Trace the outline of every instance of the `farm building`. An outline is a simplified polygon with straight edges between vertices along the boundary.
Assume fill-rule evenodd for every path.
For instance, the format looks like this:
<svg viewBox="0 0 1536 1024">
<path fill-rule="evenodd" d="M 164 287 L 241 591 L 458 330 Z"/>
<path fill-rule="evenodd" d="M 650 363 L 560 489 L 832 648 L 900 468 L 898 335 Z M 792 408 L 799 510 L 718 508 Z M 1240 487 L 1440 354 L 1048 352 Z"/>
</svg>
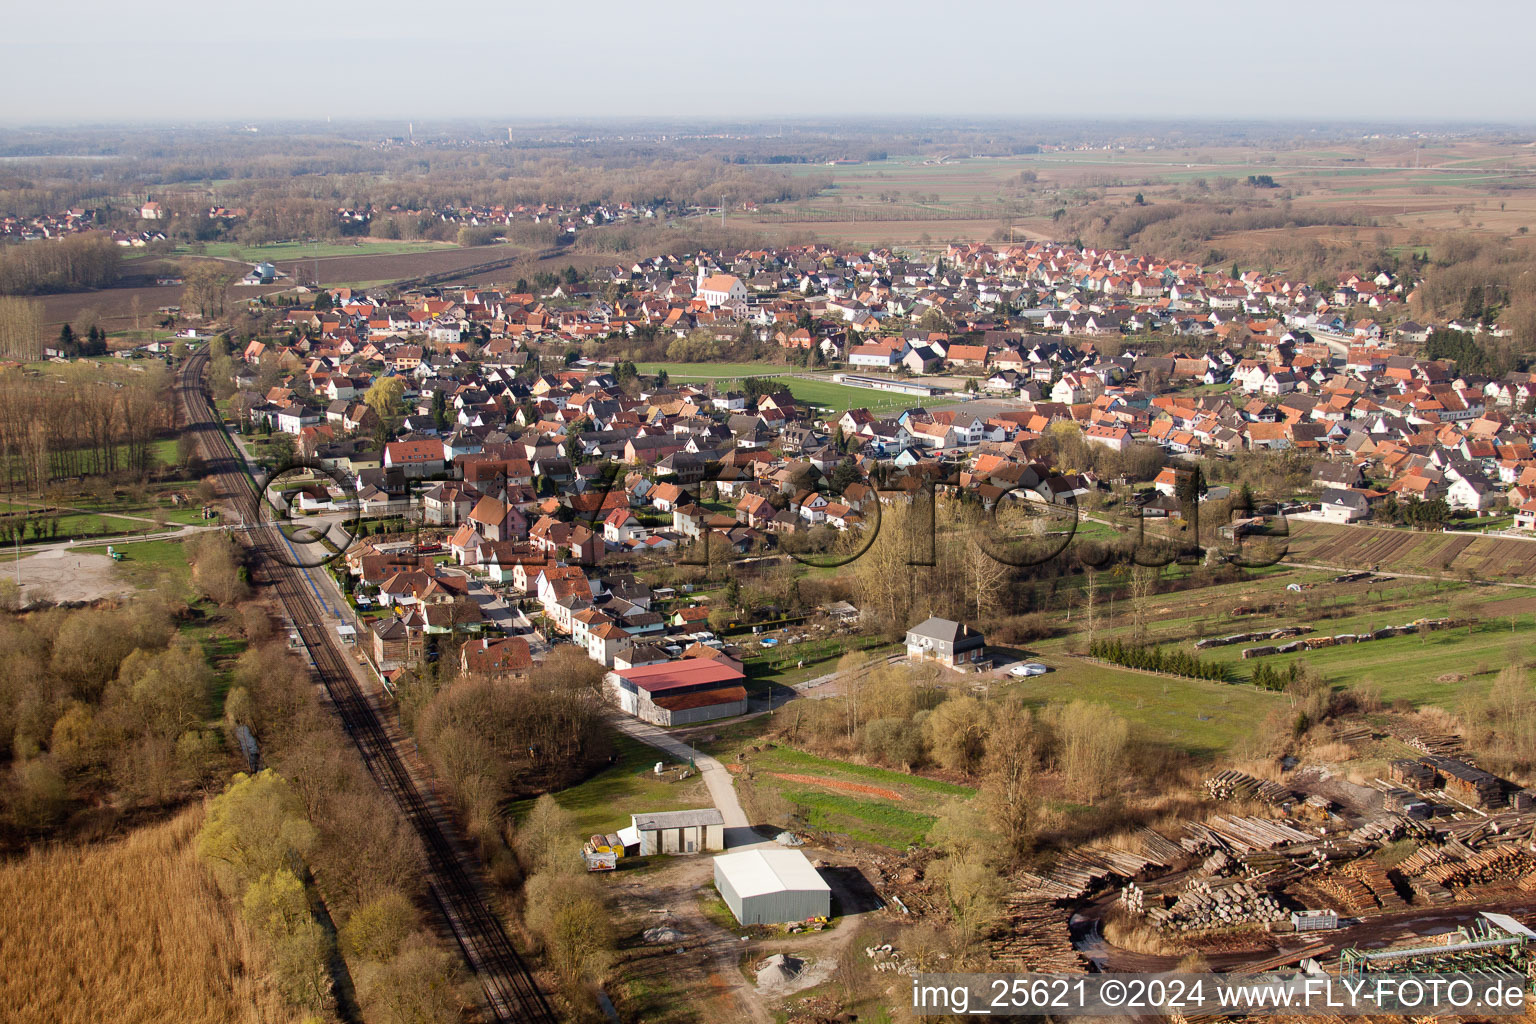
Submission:
<svg viewBox="0 0 1536 1024">
<path fill-rule="evenodd" d="M 664 726 L 687 724 L 743 714 L 748 710 L 743 671 L 721 661 L 705 658 L 691 658 L 684 660 L 611 671 L 605 677 L 605 684 L 622 710 L 645 721 Z"/>
<path fill-rule="evenodd" d="M 907 656 L 912 659 L 930 659 L 952 668 L 958 668 L 981 660 L 985 654 L 985 641 L 981 633 L 961 623 L 936 617 L 931 617 L 922 623 L 908 630 L 906 636 Z"/>
<path fill-rule="evenodd" d="M 830 915 L 830 888 L 804 854 L 797 850 L 752 850 L 715 857 L 715 886 L 739 922 L 744 925 L 795 922 Z"/>
<path fill-rule="evenodd" d="M 724 849 L 723 817 L 720 811 L 714 808 L 631 815 L 633 829 L 638 835 L 639 852 L 641 856 L 719 851 Z"/>
</svg>

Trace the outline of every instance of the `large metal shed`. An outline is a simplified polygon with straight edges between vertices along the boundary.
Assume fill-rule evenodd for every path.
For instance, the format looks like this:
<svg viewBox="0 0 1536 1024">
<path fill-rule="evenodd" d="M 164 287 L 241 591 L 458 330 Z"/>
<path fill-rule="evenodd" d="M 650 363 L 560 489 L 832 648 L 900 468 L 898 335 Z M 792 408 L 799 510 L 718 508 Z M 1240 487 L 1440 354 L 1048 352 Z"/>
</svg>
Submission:
<svg viewBox="0 0 1536 1024">
<path fill-rule="evenodd" d="M 715 882 L 717 889 L 740 923 L 744 925 L 795 922 L 830 915 L 831 889 L 803 852 L 796 850 L 751 850 L 715 857 Z"/>
</svg>

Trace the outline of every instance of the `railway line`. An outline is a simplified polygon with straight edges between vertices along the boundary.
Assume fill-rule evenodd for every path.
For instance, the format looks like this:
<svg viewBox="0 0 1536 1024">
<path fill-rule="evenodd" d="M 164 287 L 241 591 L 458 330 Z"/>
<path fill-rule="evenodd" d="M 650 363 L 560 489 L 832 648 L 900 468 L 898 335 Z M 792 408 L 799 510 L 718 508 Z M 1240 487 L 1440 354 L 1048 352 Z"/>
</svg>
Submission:
<svg viewBox="0 0 1536 1024">
<path fill-rule="evenodd" d="M 498 919 L 483 898 L 479 884 L 451 838 L 453 825 L 424 797 L 393 743 L 376 707 L 359 684 L 346 654 L 325 624 L 322 606 L 305 573 L 273 555 L 283 541 L 276 527 L 259 519 L 259 495 L 211 406 L 201 378 L 208 358 L 206 349 L 192 356 L 180 369 L 175 390 L 187 430 L 193 433 L 217 487 L 234 505 L 257 559 L 257 578 L 273 587 L 311 656 L 315 668 L 348 735 L 353 739 L 373 779 L 394 799 L 420 839 L 426 855 L 428 887 L 465 960 L 481 984 L 494 1020 L 505 1023 L 553 1024 L 556 1015 Z"/>
</svg>

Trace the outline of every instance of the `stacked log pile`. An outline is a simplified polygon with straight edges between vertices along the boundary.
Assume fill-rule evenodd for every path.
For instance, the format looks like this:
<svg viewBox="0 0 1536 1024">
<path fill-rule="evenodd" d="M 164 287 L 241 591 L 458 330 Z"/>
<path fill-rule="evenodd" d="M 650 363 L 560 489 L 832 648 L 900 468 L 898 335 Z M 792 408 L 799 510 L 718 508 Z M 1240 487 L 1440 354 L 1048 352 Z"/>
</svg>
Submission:
<svg viewBox="0 0 1536 1024">
<path fill-rule="evenodd" d="M 1398 864 L 1398 871 L 1406 877 L 1412 878 L 1421 876 L 1430 866 L 1446 862 L 1452 858 L 1441 848 L 1436 846 L 1423 846 Z"/>
<path fill-rule="evenodd" d="M 1014 965 L 1021 970 L 1048 972 L 1083 972 L 1086 964 L 1071 943 L 1067 911 L 1048 900 L 1044 900 L 1021 890 L 1004 899 L 1006 925 L 1000 937 L 991 944 L 994 958 Z"/>
<path fill-rule="evenodd" d="M 1240 878 L 1225 879 L 1202 876 L 1192 880 L 1171 907 L 1152 907 L 1145 910 L 1146 919 L 1155 926 L 1168 930 L 1187 932 L 1228 928 L 1246 924 L 1263 924 L 1283 920 L 1286 916 L 1277 899 L 1265 890 Z"/>
<path fill-rule="evenodd" d="M 1374 732 L 1368 726 L 1359 725 L 1348 727 L 1340 727 L 1335 729 L 1334 738 L 1338 741 L 1355 748 L 1366 745 L 1374 740 Z"/>
<path fill-rule="evenodd" d="M 1071 851 L 1062 856 L 1054 868 L 1043 874 L 1023 873 L 1024 887 L 1036 896 L 1057 899 L 1073 899 L 1082 897 L 1109 879 L 1115 877 L 1128 879 L 1136 877 L 1151 867 L 1167 867 L 1185 852 L 1180 846 L 1148 829 L 1143 829 L 1137 835 L 1141 849 L 1140 853 L 1103 846 Z"/>
<path fill-rule="evenodd" d="M 1261 882 L 1270 888 L 1297 873 L 1293 860 L 1283 855 L 1273 852 L 1265 851 L 1244 855 L 1241 859 L 1242 870 L 1245 877 L 1252 881 Z"/>
<path fill-rule="evenodd" d="M 1252 799 L 1276 805 L 1292 800 L 1294 796 L 1291 790 L 1275 782 L 1260 780 L 1246 773 L 1230 769 L 1204 779 L 1204 787 L 1208 796 L 1215 800 L 1242 799 Z"/>
<path fill-rule="evenodd" d="M 1194 644 L 1196 650 L 1202 650 L 1252 641 L 1284 639 L 1312 632 L 1312 627 L 1286 627 L 1270 630 L 1264 630 L 1203 638 Z"/>
<path fill-rule="evenodd" d="M 1419 728 L 1412 722 L 1395 721 L 1390 727 L 1391 735 L 1424 754 L 1453 757 L 1461 757 L 1464 752 L 1460 735 Z"/>
<path fill-rule="evenodd" d="M 1328 873 L 1317 876 L 1313 881 L 1316 887 L 1350 913 L 1356 915 L 1373 912 L 1378 908 L 1378 904 L 1371 891 L 1360 879 L 1344 873 Z"/>
<path fill-rule="evenodd" d="M 1286 824 L 1255 817 L 1227 816 L 1216 815 L 1204 822 L 1186 822 L 1184 826 L 1190 837 L 1185 843 L 1194 843 L 1194 849 L 1223 849 L 1240 854 L 1294 844 L 1316 842 L 1316 837 Z"/>
<path fill-rule="evenodd" d="M 1517 876 L 1531 867 L 1531 856 L 1514 844 L 1501 844 L 1478 852 L 1465 859 L 1429 865 L 1420 876 L 1448 887 L 1463 887 L 1501 881 Z"/>
<path fill-rule="evenodd" d="M 1168 867 L 1183 855 L 1183 849 L 1175 842 L 1148 828 L 1143 828 L 1136 834 L 1141 846 L 1142 854 L 1153 864 L 1160 867 Z"/>
<path fill-rule="evenodd" d="M 1421 822 L 1404 815 L 1397 814 L 1364 824 L 1351 832 L 1349 837 L 1354 841 L 1370 845 L 1381 845 L 1404 837 L 1415 838 L 1427 838 L 1433 835 L 1433 830 Z"/>
<path fill-rule="evenodd" d="M 1448 888 L 1428 878 L 1417 878 L 1412 881 L 1411 885 L 1416 898 L 1421 902 L 1433 905 L 1444 905 L 1454 902 L 1455 896 Z"/>
<path fill-rule="evenodd" d="M 1398 893 L 1389 876 L 1387 869 L 1373 860 L 1361 859 L 1350 865 L 1348 871 L 1365 885 L 1374 898 L 1374 902 L 1384 911 L 1394 911 L 1407 909 L 1407 904 Z"/>
<path fill-rule="evenodd" d="M 1389 626 L 1363 633 L 1326 636 L 1297 640 L 1276 646 L 1266 645 L 1244 649 L 1241 654 L 1242 659 L 1248 659 L 1344 644 L 1359 643 L 1415 634 L 1421 630 L 1435 631 L 1453 628 L 1469 624 L 1469 620 L 1437 619 L 1422 619 L 1400 626 Z M 1263 639 L 1267 637 L 1255 635 L 1251 639 Z"/>
<path fill-rule="evenodd" d="M 1536 839 L 1536 818 L 1528 815 L 1517 815 L 1452 821 L 1443 826 L 1441 830 L 1446 836 L 1470 847 L 1476 847 L 1488 842 L 1530 842 Z"/>
</svg>

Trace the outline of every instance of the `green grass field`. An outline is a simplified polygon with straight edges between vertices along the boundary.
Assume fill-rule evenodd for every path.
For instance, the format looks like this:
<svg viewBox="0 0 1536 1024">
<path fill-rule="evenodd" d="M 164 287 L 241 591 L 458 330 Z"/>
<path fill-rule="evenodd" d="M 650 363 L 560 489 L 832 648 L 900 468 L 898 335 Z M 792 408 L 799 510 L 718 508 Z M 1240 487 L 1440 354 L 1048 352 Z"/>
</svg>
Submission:
<svg viewBox="0 0 1536 1024">
<path fill-rule="evenodd" d="M 142 589 L 161 589 L 187 600 L 191 596 L 190 569 L 182 543 L 178 540 L 132 542 L 113 546 L 123 552 L 124 558 L 113 566 L 119 574 Z M 81 552 L 104 555 L 108 554 L 106 546 L 79 547 Z"/>
<path fill-rule="evenodd" d="M 924 404 L 920 398 L 846 386 L 833 382 L 828 373 L 816 378 L 789 375 L 806 372 L 796 368 L 767 363 L 744 364 L 740 363 L 636 363 L 637 371 L 646 376 L 665 369 L 671 382 L 711 382 L 721 391 L 740 389 L 742 378 L 755 377 L 772 380 L 789 391 L 800 401 L 841 411 L 853 408 L 866 408 L 875 413 L 893 413 Z"/>
<path fill-rule="evenodd" d="M 1071 658 L 1042 655 L 1052 671 L 1042 676 L 1010 681 L 994 691 L 1015 695 L 1035 709 L 1080 699 L 1105 705 L 1129 721 L 1135 736 L 1146 741 L 1170 745 L 1198 758 L 1214 758 L 1227 752 L 1274 708 L 1285 706 L 1286 697 L 1247 686 L 1161 676 L 1118 669 Z"/>
<path fill-rule="evenodd" d="M 653 375 L 664 369 L 672 381 L 735 380 L 750 376 L 768 376 L 785 372 L 790 368 L 778 364 L 764 363 L 683 363 L 648 362 L 636 364 L 637 372 L 643 375 Z"/>
<path fill-rule="evenodd" d="M 747 787 L 750 794 L 773 793 L 782 798 L 807 828 L 845 834 L 857 840 L 895 849 L 924 843 L 940 812 L 949 800 L 970 800 L 976 793 L 971 787 L 875 767 L 821 757 L 783 746 L 772 746 L 762 751 L 749 753 L 746 762 L 751 774 L 750 782 L 738 778 L 738 787 Z M 822 787 L 779 775 L 814 777 L 828 784 Z M 736 748 L 749 735 L 745 730 L 727 742 Z M 895 794 L 895 798 L 867 790 L 869 786 Z"/>
<path fill-rule="evenodd" d="M 899 850 L 910 845 L 921 845 L 937 820 L 936 816 L 908 810 L 887 802 L 824 792 L 816 789 L 786 785 L 782 790 L 784 797 L 798 808 L 806 826 L 812 829 L 845 834 L 856 840 Z"/>
<path fill-rule="evenodd" d="M 843 385 L 827 380 L 812 380 L 796 378 L 784 378 L 780 382 L 789 389 L 796 399 L 837 411 L 862 408 L 878 414 L 896 413 L 924 405 L 924 399 L 915 396 L 902 395 Z"/>
<path fill-rule="evenodd" d="M 669 782 L 657 778 L 651 770 L 657 761 L 673 764 L 672 758 L 657 750 L 621 734 L 614 734 L 616 762 L 583 782 L 554 794 L 562 808 L 572 813 L 577 823 L 576 834 L 583 840 L 595 833 L 608 833 L 629 825 L 631 814 L 712 806 L 703 782 L 698 776 L 679 782 Z M 524 817 L 533 801 L 517 801 L 510 807 L 514 818 Z"/>
<path fill-rule="evenodd" d="M 1536 638 L 1536 599 L 1523 589 L 1452 581 L 1393 578 L 1365 584 L 1331 585 L 1332 571 L 1280 567 L 1241 581 L 1177 593 L 1157 594 L 1149 599 L 1147 635 L 1151 643 L 1190 650 L 1198 638 L 1302 624 L 1315 629 L 1307 636 L 1332 636 L 1409 623 L 1420 618 L 1476 618 L 1477 626 L 1318 649 L 1264 658 L 1263 663 L 1282 670 L 1300 660 L 1335 686 L 1370 684 L 1389 702 L 1399 700 L 1456 711 L 1468 693 L 1485 691 L 1493 676 Z M 1259 660 L 1242 660 L 1241 650 L 1262 643 L 1258 641 L 1198 651 L 1200 658 L 1226 665 L 1238 691 L 1252 692 L 1245 683 Z M 1101 626 L 1099 636 L 1129 641 L 1131 629 L 1124 597 L 1114 602 L 1115 619 Z M 1030 645 L 1048 663 L 1081 646 L 1081 637 L 1066 636 Z M 1025 682 L 1049 688 L 1055 673 Z M 1109 615 L 1110 603 L 1101 596 L 1100 614 Z M 1285 589 L 1292 582 L 1309 588 L 1297 593 Z M 1250 614 L 1233 614 L 1246 607 Z"/>
<path fill-rule="evenodd" d="M 769 684 L 790 685 L 833 671 L 838 660 L 845 654 L 855 650 L 868 652 L 874 658 L 897 652 L 896 645 L 888 644 L 878 637 L 856 636 L 852 637 L 830 637 L 793 645 L 780 644 L 744 661 L 748 690 L 765 689 Z"/>
<path fill-rule="evenodd" d="M 426 241 L 363 241 L 355 244 L 349 241 L 317 243 L 289 242 L 260 245 L 246 245 L 224 242 L 204 243 L 200 253 L 189 246 L 177 246 L 174 255 L 202 255 L 231 259 L 237 258 L 249 263 L 342 256 L 387 255 L 457 247 L 451 244 Z"/>
</svg>

